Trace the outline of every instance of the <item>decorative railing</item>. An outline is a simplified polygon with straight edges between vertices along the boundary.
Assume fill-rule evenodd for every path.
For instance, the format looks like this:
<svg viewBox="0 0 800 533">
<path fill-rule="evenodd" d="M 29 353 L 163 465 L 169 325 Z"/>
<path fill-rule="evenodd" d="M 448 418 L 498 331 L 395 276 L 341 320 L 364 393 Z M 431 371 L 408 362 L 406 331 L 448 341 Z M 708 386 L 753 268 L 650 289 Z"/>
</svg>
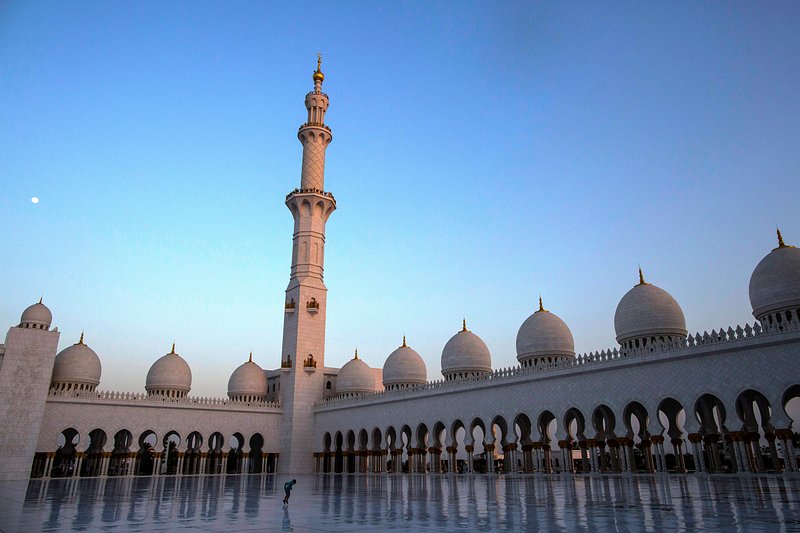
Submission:
<svg viewBox="0 0 800 533">
<path fill-rule="evenodd" d="M 312 357 L 314 356 L 310 355 L 303 361 L 303 367 L 306 368 L 316 368 L 317 366 L 317 361 Z"/>
<path fill-rule="evenodd" d="M 299 131 L 300 130 L 307 127 L 319 127 L 324 129 L 332 133 L 332 132 L 331 128 L 323 123 L 312 122 L 308 122 L 303 124 L 299 127 Z"/>
<path fill-rule="evenodd" d="M 196 406 L 225 407 L 239 407 L 243 406 L 273 408 L 279 409 L 281 406 L 279 402 L 264 401 L 260 402 L 244 402 L 225 398 L 203 397 L 194 397 L 174 398 L 158 395 L 149 395 L 145 393 L 139 393 L 112 391 L 60 391 L 52 390 L 48 393 L 48 397 L 63 398 L 73 398 L 103 402 L 107 401 L 129 403 L 176 404 Z"/>
<path fill-rule="evenodd" d="M 293 299 L 290 301 L 286 302 L 285 307 L 285 309 L 289 310 L 290 309 L 295 309 L 296 305 L 295 301 Z"/>
<path fill-rule="evenodd" d="M 287 200 L 296 194 L 300 194 L 309 193 L 318 194 L 329 198 L 335 201 L 335 199 L 332 193 L 324 191 L 320 189 L 312 188 L 297 188 L 285 196 Z"/>
<path fill-rule="evenodd" d="M 800 331 L 800 320 L 794 317 L 779 324 L 764 327 L 758 322 L 734 328 L 706 331 L 702 334 L 698 333 L 685 339 L 653 344 L 643 347 L 622 350 L 617 348 L 580 354 L 572 358 L 555 359 L 551 362 L 541 361 L 529 366 L 520 365 L 498 369 L 484 375 L 470 378 L 454 380 L 434 380 L 422 385 L 403 389 L 385 390 L 358 395 L 354 397 L 330 397 L 317 402 L 316 406 L 320 407 L 340 403 L 350 403 L 418 395 L 421 391 L 442 390 L 460 388 L 471 388 L 477 384 L 507 379 L 525 375 L 546 373 L 590 365 L 597 365 L 659 353 L 689 351 L 698 348 L 795 331 Z"/>
<path fill-rule="evenodd" d="M 292 368 L 292 360 L 290 359 L 285 359 L 287 360 L 282 360 L 281 364 L 281 368 Z"/>
</svg>

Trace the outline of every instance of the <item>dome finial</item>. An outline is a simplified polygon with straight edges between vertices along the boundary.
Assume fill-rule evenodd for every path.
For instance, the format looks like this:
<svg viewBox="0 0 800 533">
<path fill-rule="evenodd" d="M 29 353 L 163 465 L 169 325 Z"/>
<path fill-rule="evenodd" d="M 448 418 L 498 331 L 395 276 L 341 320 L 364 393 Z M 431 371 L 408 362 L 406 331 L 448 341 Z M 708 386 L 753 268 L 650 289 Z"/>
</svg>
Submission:
<svg viewBox="0 0 800 533">
<path fill-rule="evenodd" d="M 40 299 L 38 303 L 41 304 L 42 304 L 43 296 L 40 296 Z"/>
<path fill-rule="evenodd" d="M 644 279 L 643 272 L 641 267 L 640 265 L 638 270 L 639 272 L 639 285 L 645 285 L 646 283 Z"/>
<path fill-rule="evenodd" d="M 466 321 L 464 317 L 462 320 L 462 332 L 467 332 L 468 330 L 466 325 Z"/>
<path fill-rule="evenodd" d="M 404 333 L 403 338 L 402 348 L 403 347 L 407 347 L 406 340 L 406 336 Z"/>
<path fill-rule="evenodd" d="M 358 351 L 356 346 L 355 350 L 354 359 L 357 360 L 359 359 L 358 355 Z"/>
<path fill-rule="evenodd" d="M 251 349 L 249 356 L 249 360 L 247 361 L 251 363 L 253 362 L 252 357 L 253 353 L 252 355 L 252 351 Z"/>
<path fill-rule="evenodd" d="M 175 342 L 173 342 L 172 345 L 171 352 L 168 354 L 176 354 L 175 349 Z"/>
<path fill-rule="evenodd" d="M 315 82 L 315 86 L 322 83 L 324 79 L 324 75 L 321 71 L 322 54 L 318 52 L 317 56 L 318 60 L 317 69 L 314 73 L 312 77 L 313 81 Z"/>
<path fill-rule="evenodd" d="M 782 248 L 786 247 L 785 243 L 784 243 L 780 229 L 776 227 L 777 236 L 778 242 L 778 248 Z"/>
<path fill-rule="evenodd" d="M 76 345 L 84 345 L 84 332 L 82 331 L 78 343 L 77 341 Z"/>
<path fill-rule="evenodd" d="M 541 293 L 539 296 L 539 310 L 537 311 L 544 312 L 545 310 L 543 307 L 543 303 Z"/>
</svg>

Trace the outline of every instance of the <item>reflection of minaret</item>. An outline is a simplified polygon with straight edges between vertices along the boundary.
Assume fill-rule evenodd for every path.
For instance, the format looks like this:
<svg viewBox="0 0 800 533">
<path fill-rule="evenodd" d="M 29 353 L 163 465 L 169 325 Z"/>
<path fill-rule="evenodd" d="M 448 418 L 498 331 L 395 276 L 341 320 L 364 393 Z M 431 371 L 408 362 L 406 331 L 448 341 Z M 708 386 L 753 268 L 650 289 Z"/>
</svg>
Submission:
<svg viewBox="0 0 800 533">
<path fill-rule="evenodd" d="M 286 204 L 294 217 L 293 247 L 290 280 L 286 293 L 286 309 L 283 332 L 281 391 L 283 407 L 283 423 L 281 431 L 280 467 L 283 472 L 312 472 L 314 443 L 310 442 L 313 429 L 313 405 L 322 395 L 322 370 L 324 363 L 326 296 L 327 290 L 323 282 L 325 223 L 336 207 L 334 196 L 324 191 L 324 173 L 325 151 L 332 138 L 331 129 L 323 123 L 329 103 L 328 96 L 320 90 L 325 77 L 320 69 L 322 59 L 319 55 L 317 70 L 313 73 L 314 89 L 305 96 L 305 103 L 308 113 L 307 121 L 299 128 L 298 137 L 303 146 L 301 186 L 286 197 Z"/>
</svg>

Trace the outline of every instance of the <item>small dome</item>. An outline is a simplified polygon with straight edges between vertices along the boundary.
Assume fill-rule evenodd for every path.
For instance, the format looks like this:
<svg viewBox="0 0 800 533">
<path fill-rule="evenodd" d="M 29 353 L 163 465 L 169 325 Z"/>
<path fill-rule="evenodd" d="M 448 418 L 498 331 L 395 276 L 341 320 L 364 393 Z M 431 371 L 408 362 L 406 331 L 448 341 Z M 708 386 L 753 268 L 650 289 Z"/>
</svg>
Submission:
<svg viewBox="0 0 800 533">
<path fill-rule="evenodd" d="M 447 379 L 459 373 L 468 374 L 482 374 L 491 372 L 491 356 L 488 348 L 482 339 L 467 329 L 464 321 L 462 330 L 452 337 L 446 344 L 442 352 L 441 361 L 442 373 Z"/>
<path fill-rule="evenodd" d="M 684 315 L 677 301 L 668 293 L 659 287 L 645 282 L 640 269 L 640 283 L 635 286 L 624 295 L 617 307 L 614 320 L 617 341 L 621 344 L 627 340 L 650 337 L 686 337 L 687 333 Z"/>
<path fill-rule="evenodd" d="M 146 390 L 150 393 L 162 393 L 162 391 L 170 392 L 174 391 L 178 392 L 180 396 L 184 396 L 191 389 L 192 375 L 190 368 L 186 361 L 175 352 L 174 343 L 171 352 L 161 357 L 153 364 L 148 372 L 146 380 Z"/>
<path fill-rule="evenodd" d="M 749 286 L 749 296 L 754 316 L 759 320 L 766 315 L 778 311 L 800 308 L 800 249 L 785 245 L 778 231 L 779 245 L 763 258 L 756 267 L 751 276 Z"/>
<path fill-rule="evenodd" d="M 25 309 L 21 316 L 20 323 L 21 327 L 36 327 L 45 326 L 41 329 L 49 329 L 52 322 L 52 314 L 48 307 L 45 306 L 41 300 Z"/>
<path fill-rule="evenodd" d="M 339 371 L 336 382 L 336 390 L 337 394 L 363 394 L 375 391 L 375 380 L 371 368 L 359 358 L 356 350 L 355 357 L 344 365 Z"/>
<path fill-rule="evenodd" d="M 427 372 L 425 363 L 421 357 L 417 352 L 406 345 L 406 341 L 404 336 L 402 346 L 393 351 L 388 357 L 383 367 L 383 387 L 409 386 L 427 383 Z"/>
<path fill-rule="evenodd" d="M 233 398 L 251 396 L 261 398 L 267 396 L 267 378 L 262 368 L 252 361 L 252 353 L 249 360 L 235 369 L 230 378 L 228 384 L 228 397 Z"/>
<path fill-rule="evenodd" d="M 540 308 L 525 320 L 519 329 L 516 340 L 517 359 L 521 362 L 532 359 L 559 357 L 575 357 L 574 340 L 571 332 L 567 325 L 556 315 L 544 309 L 540 298 Z"/>
<path fill-rule="evenodd" d="M 69 384 L 88 385 L 92 389 L 99 384 L 101 375 L 101 361 L 95 352 L 83 342 L 84 337 L 81 333 L 80 340 L 75 344 L 61 351 L 55 358 L 51 380 L 53 384 Z"/>
</svg>

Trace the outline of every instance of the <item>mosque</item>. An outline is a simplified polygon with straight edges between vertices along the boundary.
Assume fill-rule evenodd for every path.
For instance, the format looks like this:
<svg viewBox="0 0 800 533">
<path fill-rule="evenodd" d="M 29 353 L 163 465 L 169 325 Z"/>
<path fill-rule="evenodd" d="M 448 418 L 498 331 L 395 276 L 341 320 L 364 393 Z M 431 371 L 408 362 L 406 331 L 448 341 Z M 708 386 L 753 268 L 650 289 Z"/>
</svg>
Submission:
<svg viewBox="0 0 800 533">
<path fill-rule="evenodd" d="M 440 379 L 431 380 L 423 358 L 405 341 L 387 357 L 381 368 L 371 367 L 356 354 L 341 368 L 325 367 L 326 288 L 323 279 L 326 222 L 337 207 L 335 197 L 324 189 L 325 154 L 333 133 L 324 121 L 330 98 L 324 92 L 320 60 L 313 75 L 314 89 L 305 96 L 307 119 L 297 133 L 303 148 L 301 184 L 284 199 L 294 219 L 291 271 L 284 304 L 284 325 L 280 366 L 266 371 L 250 357 L 229 376 L 227 399 L 191 396 L 192 369 L 174 346 L 149 367 L 143 393 L 100 391 L 102 361 L 83 337 L 58 353 L 59 333 L 50 310 L 41 300 L 23 311 L 19 324 L 10 327 L 0 353 L 0 479 L 65 477 L 304 473 L 500 473 L 577 475 L 600 472 L 792 472 L 797 470 L 796 436 L 786 406 L 800 397 L 800 249 L 785 244 L 778 231 L 778 243 L 753 270 L 748 290 L 755 323 L 689 335 L 681 307 L 668 292 L 646 281 L 640 269 L 638 282 L 619 300 L 614 319 L 618 347 L 576 355 L 571 329 L 540 300 L 538 309 L 522 321 L 516 336 L 518 367 L 493 369 L 490 349 L 464 322 L 442 348 Z"/>
</svg>

